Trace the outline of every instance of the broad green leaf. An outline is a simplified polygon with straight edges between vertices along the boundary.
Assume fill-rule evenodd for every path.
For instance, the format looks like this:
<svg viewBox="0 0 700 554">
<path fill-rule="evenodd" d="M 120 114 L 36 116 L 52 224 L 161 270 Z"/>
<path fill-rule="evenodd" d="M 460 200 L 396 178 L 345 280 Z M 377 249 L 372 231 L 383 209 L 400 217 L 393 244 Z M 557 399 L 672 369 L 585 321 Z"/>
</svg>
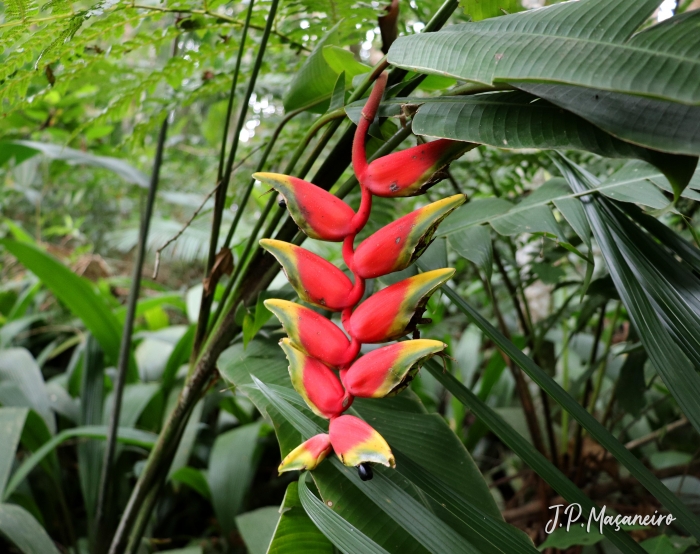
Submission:
<svg viewBox="0 0 700 554">
<path fill-rule="evenodd" d="M 692 105 L 700 105 L 700 56 L 696 47 L 698 12 L 690 12 L 674 17 L 641 32 L 634 34 L 660 4 L 660 0 L 581 0 L 472 23 L 456 25 L 435 33 L 419 34 L 401 37 L 394 42 L 388 54 L 389 64 L 424 73 L 445 75 L 489 86 L 505 83 L 534 82 L 574 85 L 661 99 Z"/>
<path fill-rule="evenodd" d="M 290 112 L 298 109 L 315 107 L 313 111 L 324 112 L 333 92 L 337 76 L 337 72 L 333 70 L 324 57 L 324 46 L 338 44 L 338 31 L 339 23 L 336 23 L 316 45 L 300 69 L 294 74 L 283 100 L 285 111 Z"/>
<path fill-rule="evenodd" d="M 0 383 L 14 385 L 17 391 L 21 393 L 22 405 L 32 409 L 41 416 L 52 434 L 56 432 L 56 424 L 55 417 L 51 409 L 47 390 L 41 371 L 34 358 L 29 351 L 23 348 L 11 348 L 0 351 Z"/>
<path fill-rule="evenodd" d="M 36 149 L 16 143 L 10 142 L 0 142 L 0 166 L 4 165 L 9 161 L 13 159 L 16 166 L 39 153 Z"/>
<path fill-rule="evenodd" d="M 513 13 L 523 10 L 520 0 L 461 0 L 460 5 L 463 9 L 465 14 L 471 17 L 472 21 L 480 21 L 484 19 L 500 16 L 507 14 Z"/>
<path fill-rule="evenodd" d="M 106 169 L 114 173 L 119 176 L 128 183 L 137 185 L 147 189 L 150 178 L 129 164 L 124 160 L 117 158 L 104 156 L 100 156 L 63 146 L 54 144 L 23 140 L 11 143 L 43 154 L 50 159 L 63 161 L 70 165 L 84 165 Z M 3 150 L 4 145 L 0 142 L 0 150 Z"/>
<path fill-rule="evenodd" d="M 60 554 L 51 539 L 44 529 L 34 517 L 22 507 L 12 504 L 0 503 L 0 532 L 24 554 Z"/>
<path fill-rule="evenodd" d="M 700 536 L 700 523 L 669 489 L 664 485 L 604 427 L 541 368 L 536 364 L 466 302 L 450 287 L 443 285 L 442 289 L 452 302 L 472 321 L 539 386 L 573 416 L 593 437 L 623 465 L 627 468 L 634 477 L 670 511 L 677 517 L 680 524 L 695 536 Z"/>
<path fill-rule="evenodd" d="M 258 421 L 235 429 L 219 435 L 214 443 L 211 453 L 208 474 L 209 487 L 212 493 L 213 506 L 219 523 L 224 531 L 228 533 L 236 529 L 235 518 L 242 510 L 245 497 L 255 473 L 260 452 L 259 441 L 260 428 L 262 421 Z"/>
<path fill-rule="evenodd" d="M 583 209 L 579 200 L 574 198 L 555 198 L 552 202 L 590 251 L 591 245 L 591 231 Z"/>
<path fill-rule="evenodd" d="M 304 509 L 313 522 L 334 545 L 344 553 L 353 554 L 388 554 L 390 553 L 349 523 L 329 507 L 318 499 L 309 489 L 306 482 L 307 476 L 302 474 L 299 481 L 299 497 Z"/>
<path fill-rule="evenodd" d="M 206 499 L 211 501 L 212 496 L 206 476 L 203 471 L 187 466 L 178 469 L 171 474 L 170 478 L 173 482 L 183 484 L 189 487 Z"/>
<path fill-rule="evenodd" d="M 324 534 L 329 532 L 323 526 L 326 522 L 325 516 L 335 517 L 335 524 L 331 529 L 338 529 L 342 526 L 349 526 L 346 522 L 324 505 L 306 489 L 312 497 L 311 512 L 320 505 L 326 512 L 320 514 L 321 523 L 313 523 L 317 520 L 310 515 L 308 508 L 306 512 L 300 497 L 300 483 L 292 482 L 287 487 L 285 495 L 278 513 L 277 523 L 267 554 L 330 554 L 334 552 L 333 545 Z M 355 528 L 352 533 L 361 534 Z M 306 486 L 303 482 L 301 486 Z M 332 516 L 327 513 L 332 512 Z M 339 546 L 337 542 L 333 543 Z"/>
<path fill-rule="evenodd" d="M 700 106 L 693 106 L 607 91 L 572 86 L 519 83 L 518 88 L 532 94 L 545 99 L 560 107 L 576 114 L 618 138 L 648 148 L 672 153 L 698 156 L 700 152 L 700 132 L 696 123 L 700 118 Z"/>
<path fill-rule="evenodd" d="M 449 244 L 459 255 L 474 263 L 484 274 L 489 282 L 491 280 L 493 261 L 493 250 L 490 231 L 486 226 L 473 226 L 455 232 L 449 236 Z"/>
<path fill-rule="evenodd" d="M 490 145 L 499 148 L 516 149 L 531 148 L 588 151 L 605 157 L 641 159 L 654 164 L 666 174 L 673 185 L 680 192 L 687 184 L 697 166 L 697 158 L 664 153 L 640 147 L 616 138 L 580 117 L 532 95 L 517 91 L 458 97 L 443 97 L 426 100 L 413 118 L 412 129 L 417 134 Z"/>
<path fill-rule="evenodd" d="M 100 343 L 108 359 L 114 362 L 118 359 L 120 344 L 121 328 L 109 305 L 96 291 L 92 284 L 85 279 L 76 275 L 67 267 L 45 252 L 30 244 L 3 239 L 0 243 L 28 269 L 38 277 L 53 293 L 62 302 L 79 318 Z M 136 364 L 132 357 L 129 367 L 128 381 L 137 380 Z"/>
<path fill-rule="evenodd" d="M 20 484 L 38 464 L 58 446 L 67 440 L 78 437 L 105 440 L 107 435 L 107 426 L 86 426 L 68 429 L 59 433 L 36 450 L 32 455 L 25 459 L 12 475 L 4 493 L 4 499 L 8 499 Z M 157 438 L 155 434 L 140 430 L 125 428 L 118 428 L 117 440 L 122 443 L 147 449 L 152 448 Z"/>
<path fill-rule="evenodd" d="M 17 447 L 22 433 L 28 410 L 21 408 L 9 408 L 5 407 L 0 409 L 0 443 L 3 447 L 0 451 L 0 497 L 1 499 L 10 472 L 14 461 Z"/>
<path fill-rule="evenodd" d="M 587 515 L 593 507 L 599 509 L 583 492 L 521 435 L 505 422 L 506 421 L 476 395 L 467 388 L 452 375 L 444 371 L 434 360 L 430 360 L 426 365 L 427 370 L 450 392 L 469 409 L 517 455 L 551 486 L 569 502 L 581 504 Z M 625 554 L 640 554 L 644 551 L 624 532 L 616 532 L 611 528 L 606 526 L 603 531 L 606 537 Z"/>
<path fill-rule="evenodd" d="M 314 479 L 334 475 L 334 471 L 357 487 L 364 495 L 398 523 L 426 549 L 433 552 L 522 552 L 535 551 L 528 539 L 498 519 L 490 516 L 465 500 L 464 507 L 468 507 L 468 511 L 462 513 L 466 518 L 461 520 L 452 512 L 443 515 L 443 520 L 424 507 L 426 495 L 431 501 L 430 508 L 439 514 L 445 510 L 440 493 L 442 488 L 429 478 L 426 483 L 432 482 L 433 490 L 422 483 L 420 489 L 423 494 L 416 498 L 406 490 L 406 485 L 395 470 L 376 467 L 375 476 L 371 483 L 362 482 L 355 469 L 346 467 L 337 458 L 332 457 L 329 464 L 322 465 L 313 472 Z M 315 423 L 274 391 L 253 377 L 254 382 L 282 415 L 291 422 L 303 436 L 307 438 L 322 431 Z M 338 504 L 339 490 L 330 496 L 324 495 L 324 486 L 319 484 L 324 502 L 331 506 Z M 469 539 L 465 540 L 465 532 L 459 533 L 448 522 L 469 531 Z M 410 473 L 419 464 L 405 463 Z M 424 475 L 420 468 L 413 475 Z M 444 494 L 450 490 L 445 486 Z"/>
<path fill-rule="evenodd" d="M 335 73 L 339 75 L 344 72 L 346 81 L 346 87 L 351 87 L 353 78 L 358 75 L 364 74 L 372 70 L 372 68 L 356 60 L 354 54 L 350 51 L 340 47 L 331 44 L 323 47 L 323 57 L 327 63 Z"/>
<path fill-rule="evenodd" d="M 268 506 L 249 512 L 240 515 L 236 517 L 236 524 L 247 548 L 248 554 L 266 554 L 271 543 L 277 525 L 280 518 L 280 512 L 278 508 L 273 506 Z"/>
<path fill-rule="evenodd" d="M 104 386 L 105 380 L 103 354 L 96 340 L 92 335 L 88 335 L 84 352 L 81 391 L 81 414 L 80 423 L 84 426 L 99 425 L 103 423 Z M 104 455 L 103 443 L 96 441 L 85 441 L 78 444 L 78 470 L 81 488 L 90 527 L 96 510 Z"/>
</svg>

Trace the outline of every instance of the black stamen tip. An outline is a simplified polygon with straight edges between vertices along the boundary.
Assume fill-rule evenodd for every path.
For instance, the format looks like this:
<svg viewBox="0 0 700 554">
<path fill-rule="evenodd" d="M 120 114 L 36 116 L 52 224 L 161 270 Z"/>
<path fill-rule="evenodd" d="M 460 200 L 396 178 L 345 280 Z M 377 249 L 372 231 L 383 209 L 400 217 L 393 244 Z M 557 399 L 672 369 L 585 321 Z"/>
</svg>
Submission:
<svg viewBox="0 0 700 554">
<path fill-rule="evenodd" d="M 357 466 L 359 476 L 362 481 L 370 481 L 373 477 L 373 471 L 370 463 L 364 462 Z"/>
<path fill-rule="evenodd" d="M 284 198 L 285 197 L 279 196 L 277 204 L 278 202 L 279 207 L 284 208 L 286 207 L 286 202 Z"/>
</svg>

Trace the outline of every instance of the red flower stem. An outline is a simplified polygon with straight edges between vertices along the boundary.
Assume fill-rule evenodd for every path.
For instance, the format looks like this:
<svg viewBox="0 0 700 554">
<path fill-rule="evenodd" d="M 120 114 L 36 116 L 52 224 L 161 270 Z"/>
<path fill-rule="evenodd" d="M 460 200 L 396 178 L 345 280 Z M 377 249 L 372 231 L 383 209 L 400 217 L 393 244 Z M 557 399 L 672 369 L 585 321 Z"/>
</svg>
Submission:
<svg viewBox="0 0 700 554">
<path fill-rule="evenodd" d="M 365 147 L 365 141 L 370 126 L 376 116 L 387 81 L 387 72 L 382 72 L 377 78 L 371 93 L 362 111 L 354 137 L 352 152 L 352 159 L 353 169 L 361 185 L 368 166 Z"/>
</svg>

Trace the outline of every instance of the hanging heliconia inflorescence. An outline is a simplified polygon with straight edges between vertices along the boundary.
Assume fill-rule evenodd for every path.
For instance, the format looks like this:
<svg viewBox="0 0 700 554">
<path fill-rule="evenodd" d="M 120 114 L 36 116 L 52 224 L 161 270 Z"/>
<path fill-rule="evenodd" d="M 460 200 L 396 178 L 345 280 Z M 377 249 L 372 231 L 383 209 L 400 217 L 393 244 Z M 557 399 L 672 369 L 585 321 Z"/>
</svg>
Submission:
<svg viewBox="0 0 700 554">
<path fill-rule="evenodd" d="M 454 269 L 440 269 L 419 274 L 392 285 L 369 297 L 357 307 L 365 292 L 365 280 L 405 269 L 424 252 L 440 222 L 465 201 L 464 195 L 456 195 L 425 206 L 380 229 L 355 248 L 354 239 L 368 221 L 373 195 L 388 197 L 411 196 L 423 193 L 443 176 L 442 170 L 466 149 L 468 145 L 447 140 L 437 140 L 382 157 L 368 164 L 365 147 L 368 129 L 376 114 L 387 80 L 386 73 L 378 78 L 363 110 L 355 134 L 352 153 L 353 168 L 361 187 L 361 203 L 357 213 L 342 200 L 313 184 L 291 176 L 259 172 L 253 176 L 281 194 L 294 221 L 311 238 L 326 241 L 343 242 L 343 258 L 353 276 L 354 283 L 339 269 L 321 257 L 293 244 L 265 238 L 260 244 L 276 257 L 300 299 L 329 311 L 340 312 L 343 326 L 350 339 L 332 322 L 313 310 L 296 303 L 277 299 L 266 300 L 265 305 L 279 318 L 288 336 L 279 342 L 288 359 L 292 384 L 314 413 L 330 421 L 328 434 L 315 435 L 288 454 L 279 467 L 279 472 L 313 469 L 333 450 L 345 465 L 357 467 L 361 478 L 366 481 L 372 477 L 371 462 L 394 467 L 396 462 L 389 446 L 379 433 L 364 421 L 352 415 L 343 415 L 355 398 L 380 398 L 396 394 L 405 388 L 423 363 L 446 348 L 445 344 L 437 340 L 416 339 L 399 342 L 376 349 L 356 360 L 362 344 L 393 341 L 415 330 L 430 295 L 452 276 Z"/>
</svg>

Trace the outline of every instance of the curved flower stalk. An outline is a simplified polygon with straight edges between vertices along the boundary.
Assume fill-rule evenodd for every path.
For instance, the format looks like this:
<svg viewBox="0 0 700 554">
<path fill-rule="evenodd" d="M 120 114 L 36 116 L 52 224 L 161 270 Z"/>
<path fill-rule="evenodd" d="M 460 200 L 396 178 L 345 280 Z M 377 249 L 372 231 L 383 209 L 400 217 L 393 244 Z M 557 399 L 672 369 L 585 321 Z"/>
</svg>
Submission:
<svg viewBox="0 0 700 554">
<path fill-rule="evenodd" d="M 354 137 L 352 155 L 353 167 L 361 188 L 361 202 L 357 213 L 340 199 L 313 184 L 290 176 L 256 172 L 255 177 L 273 188 L 282 196 L 294 221 L 309 237 L 326 241 L 343 242 L 343 257 L 353 277 L 352 281 L 339 269 L 321 257 L 295 245 L 271 239 L 261 239 L 261 245 L 276 257 L 301 300 L 329 311 L 341 312 L 341 321 L 347 335 L 335 324 L 315 311 L 296 303 L 277 299 L 266 300 L 265 305 L 278 317 L 288 336 L 279 342 L 289 361 L 289 373 L 293 386 L 315 414 L 329 420 L 329 432 L 310 438 L 287 455 L 279 467 L 279 472 L 314 469 L 332 450 L 346 466 L 356 466 L 362 480 L 372 479 L 371 463 L 395 467 L 394 457 L 385 439 L 368 424 L 355 416 L 344 414 L 355 398 L 381 398 L 397 394 L 405 389 L 426 360 L 443 352 L 447 345 L 439 341 L 416 338 L 379 348 L 357 359 L 362 344 L 393 341 L 415 331 L 430 296 L 453 275 L 454 269 L 440 269 L 419 274 L 389 286 L 360 303 L 365 291 L 365 280 L 405 269 L 426 250 L 440 222 L 465 201 L 464 195 L 452 196 L 427 205 L 387 225 L 366 239 L 355 249 L 355 238 L 369 220 L 373 196 L 410 196 L 422 193 L 438 179 L 446 164 L 464 151 L 464 144 L 446 140 L 438 140 L 380 158 L 368 164 L 365 147 L 368 129 L 376 114 L 386 83 L 386 73 L 378 78 L 364 108 Z"/>
</svg>

